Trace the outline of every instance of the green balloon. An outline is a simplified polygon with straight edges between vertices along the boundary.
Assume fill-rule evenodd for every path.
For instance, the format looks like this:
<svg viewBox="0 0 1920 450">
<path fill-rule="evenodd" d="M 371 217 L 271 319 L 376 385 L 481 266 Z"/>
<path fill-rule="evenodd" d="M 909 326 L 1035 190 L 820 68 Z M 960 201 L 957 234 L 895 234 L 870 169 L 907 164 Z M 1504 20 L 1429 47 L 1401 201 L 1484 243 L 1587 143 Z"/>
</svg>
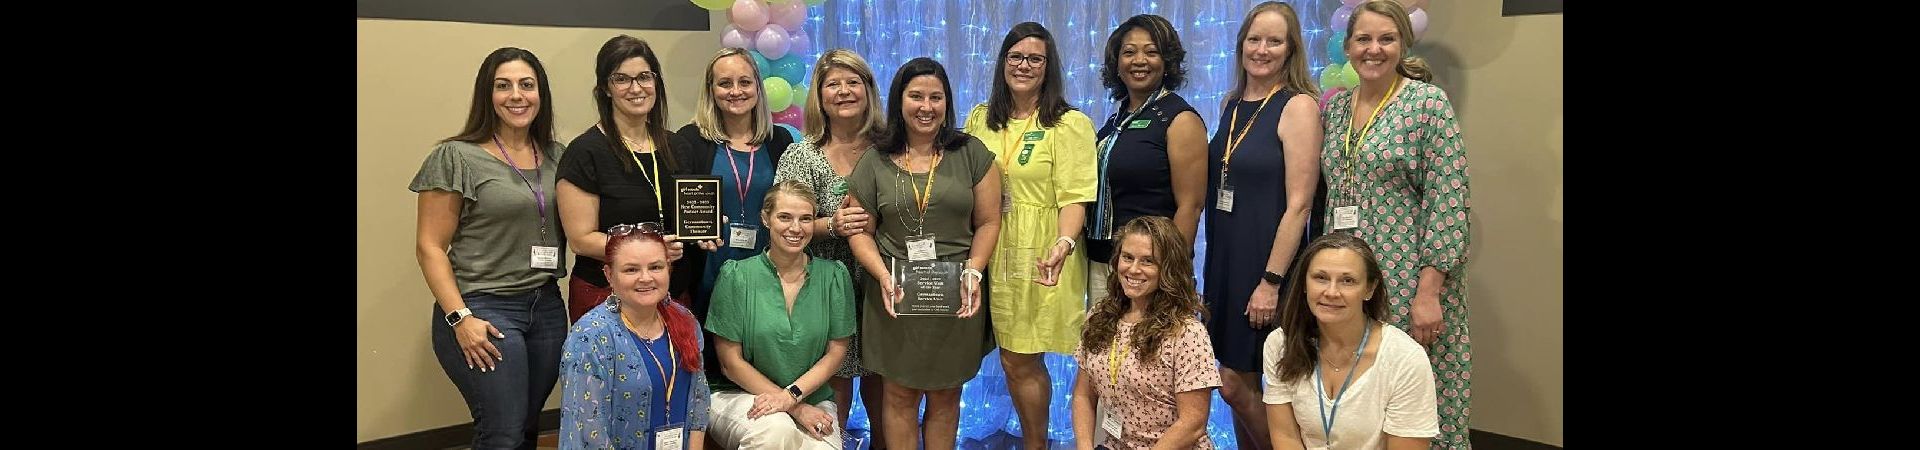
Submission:
<svg viewBox="0 0 1920 450">
<path fill-rule="evenodd" d="M 792 87 L 785 79 L 778 77 L 771 77 L 764 80 L 763 85 L 764 94 L 767 96 L 767 103 L 771 112 L 783 111 L 790 107 L 792 103 L 792 96 L 793 92 Z"/>
<path fill-rule="evenodd" d="M 702 8 L 712 11 L 719 11 L 731 7 L 733 1 L 729 0 L 691 0 L 692 3 Z"/>
<path fill-rule="evenodd" d="M 1319 84 L 1323 91 L 1328 90 L 1339 85 L 1341 74 L 1341 69 L 1346 64 L 1332 64 L 1323 68 L 1319 75 Z"/>
<path fill-rule="evenodd" d="M 1341 87 L 1351 88 L 1355 86 L 1359 83 L 1360 79 L 1352 64 L 1344 64 L 1340 74 Z"/>
<path fill-rule="evenodd" d="M 807 84 L 793 85 L 791 89 L 790 101 L 792 106 L 804 108 L 806 103 L 810 98 L 808 97 Z"/>
</svg>

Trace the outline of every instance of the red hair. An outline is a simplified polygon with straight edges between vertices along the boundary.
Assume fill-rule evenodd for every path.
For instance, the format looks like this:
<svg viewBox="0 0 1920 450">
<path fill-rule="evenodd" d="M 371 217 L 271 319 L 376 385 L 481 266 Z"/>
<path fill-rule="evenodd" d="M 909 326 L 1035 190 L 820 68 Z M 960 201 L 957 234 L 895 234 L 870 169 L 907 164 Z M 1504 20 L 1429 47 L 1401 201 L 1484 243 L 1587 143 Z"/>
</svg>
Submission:
<svg viewBox="0 0 1920 450">
<path fill-rule="evenodd" d="M 688 372 L 702 370 L 701 366 L 703 359 L 700 354 L 698 343 L 699 324 L 689 310 L 668 298 L 665 298 L 655 306 L 662 318 L 673 349 L 678 353 L 681 366 Z M 659 244 L 664 254 L 667 244 L 659 234 L 634 232 L 625 235 L 611 236 L 605 246 L 605 253 L 608 259 L 606 267 L 613 267 L 613 255 L 617 254 L 617 250 L 637 237 L 645 237 L 644 242 Z M 667 265 L 667 271 L 669 278 L 661 281 L 660 289 L 666 289 L 671 276 L 671 265 Z"/>
</svg>

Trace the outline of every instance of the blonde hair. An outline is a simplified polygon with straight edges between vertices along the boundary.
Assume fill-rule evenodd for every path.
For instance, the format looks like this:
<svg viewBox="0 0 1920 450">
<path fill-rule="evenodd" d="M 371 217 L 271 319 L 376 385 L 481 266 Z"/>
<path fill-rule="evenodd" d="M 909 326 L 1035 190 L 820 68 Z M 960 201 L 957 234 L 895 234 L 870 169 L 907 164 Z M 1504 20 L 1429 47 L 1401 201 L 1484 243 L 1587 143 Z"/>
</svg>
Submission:
<svg viewBox="0 0 1920 450">
<path fill-rule="evenodd" d="M 715 83 L 714 69 L 718 61 L 724 58 L 738 56 L 749 66 L 758 91 L 756 95 L 757 103 L 753 111 L 749 112 L 753 122 L 752 136 L 747 144 L 757 144 L 765 141 L 770 137 L 772 125 L 764 87 L 760 70 L 745 49 L 734 47 L 727 47 L 720 50 L 707 65 L 704 88 L 707 91 L 698 96 L 696 111 L 692 122 L 698 129 L 702 137 L 711 141 L 723 141 L 728 139 L 719 105 L 713 99 L 712 89 Z"/>
<path fill-rule="evenodd" d="M 1281 83 L 1289 90 L 1298 94 L 1305 94 L 1318 98 L 1320 94 L 1308 71 L 1306 57 L 1306 50 L 1302 42 L 1302 32 L 1296 11 L 1287 3 L 1275 1 L 1266 1 L 1255 6 L 1245 17 L 1236 39 L 1236 46 L 1233 82 L 1222 103 L 1223 108 L 1242 98 L 1248 76 L 1244 67 L 1245 42 L 1253 21 L 1260 14 L 1271 12 L 1279 14 L 1287 25 L 1287 55 L 1283 63 Z"/>
<path fill-rule="evenodd" d="M 1396 66 L 1396 72 L 1408 78 L 1424 82 L 1430 82 L 1434 79 L 1432 72 L 1422 57 L 1409 56 L 1417 39 L 1413 31 L 1408 12 L 1395 0 L 1370 0 L 1357 7 L 1349 18 L 1347 25 L 1348 41 L 1342 45 L 1351 45 L 1354 26 L 1362 12 L 1371 12 L 1385 16 L 1395 23 L 1397 35 L 1403 47 L 1402 58 Z"/>
<path fill-rule="evenodd" d="M 810 97 L 804 102 L 804 140 L 815 146 L 823 146 L 830 137 L 830 122 L 825 113 L 827 94 L 822 87 L 829 71 L 835 68 L 851 71 L 859 77 L 865 88 L 865 100 L 867 105 L 858 135 L 867 136 L 871 142 L 875 134 L 885 129 L 884 114 L 880 105 L 880 97 L 873 73 L 867 63 L 855 52 L 842 48 L 826 51 L 817 60 L 807 92 Z"/>
</svg>

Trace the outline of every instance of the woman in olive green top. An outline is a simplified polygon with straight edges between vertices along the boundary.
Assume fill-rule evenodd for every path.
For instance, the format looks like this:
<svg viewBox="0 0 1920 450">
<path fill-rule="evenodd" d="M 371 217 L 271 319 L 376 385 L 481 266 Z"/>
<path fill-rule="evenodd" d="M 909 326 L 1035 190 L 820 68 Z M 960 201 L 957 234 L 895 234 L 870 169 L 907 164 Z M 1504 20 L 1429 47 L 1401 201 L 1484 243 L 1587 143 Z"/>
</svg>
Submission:
<svg viewBox="0 0 1920 450">
<path fill-rule="evenodd" d="M 842 262 L 815 258 L 803 253 L 812 236 L 817 196 L 807 185 L 791 180 L 773 185 L 763 202 L 761 219 L 772 237 L 765 252 L 742 260 L 728 261 L 722 266 L 712 295 L 707 326 L 713 333 L 724 380 L 711 393 L 711 424 L 707 432 L 724 448 L 841 449 L 842 441 L 828 380 L 839 368 L 854 330 L 851 281 Z"/>
<path fill-rule="evenodd" d="M 978 372 L 982 357 L 994 346 L 985 315 L 974 314 L 985 308 L 981 272 L 991 258 L 1000 228 L 1001 175 L 984 143 L 956 129 L 949 80 L 940 64 L 922 56 L 903 64 L 890 86 L 887 136 L 860 159 L 848 180 L 851 196 L 872 215 L 871 232 L 848 237 L 856 258 L 871 277 L 863 281 L 862 363 L 885 378 L 884 427 L 889 449 L 914 449 L 923 438 L 928 449 L 952 449 L 955 443 L 961 386 Z M 928 260 L 964 263 L 957 316 L 896 316 L 896 305 L 903 294 L 889 265 Z M 917 423 L 918 407 L 923 395 L 926 399 L 925 436 Z"/>
</svg>

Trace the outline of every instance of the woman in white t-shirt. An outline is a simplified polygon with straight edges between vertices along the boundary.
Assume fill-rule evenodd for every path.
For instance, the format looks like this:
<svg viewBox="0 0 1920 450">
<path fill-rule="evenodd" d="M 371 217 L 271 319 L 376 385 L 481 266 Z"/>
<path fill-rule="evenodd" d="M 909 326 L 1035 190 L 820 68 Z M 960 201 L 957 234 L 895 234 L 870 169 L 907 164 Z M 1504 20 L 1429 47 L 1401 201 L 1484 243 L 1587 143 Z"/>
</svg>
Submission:
<svg viewBox="0 0 1920 450">
<path fill-rule="evenodd" d="M 1264 398 L 1274 449 L 1364 449 L 1423 450 L 1439 432 L 1434 375 L 1425 349 L 1398 327 L 1382 326 L 1387 314 L 1386 289 L 1377 255 L 1367 243 L 1346 233 L 1330 233 L 1312 241 L 1289 277 L 1279 329 L 1269 335 L 1264 347 Z"/>
</svg>

